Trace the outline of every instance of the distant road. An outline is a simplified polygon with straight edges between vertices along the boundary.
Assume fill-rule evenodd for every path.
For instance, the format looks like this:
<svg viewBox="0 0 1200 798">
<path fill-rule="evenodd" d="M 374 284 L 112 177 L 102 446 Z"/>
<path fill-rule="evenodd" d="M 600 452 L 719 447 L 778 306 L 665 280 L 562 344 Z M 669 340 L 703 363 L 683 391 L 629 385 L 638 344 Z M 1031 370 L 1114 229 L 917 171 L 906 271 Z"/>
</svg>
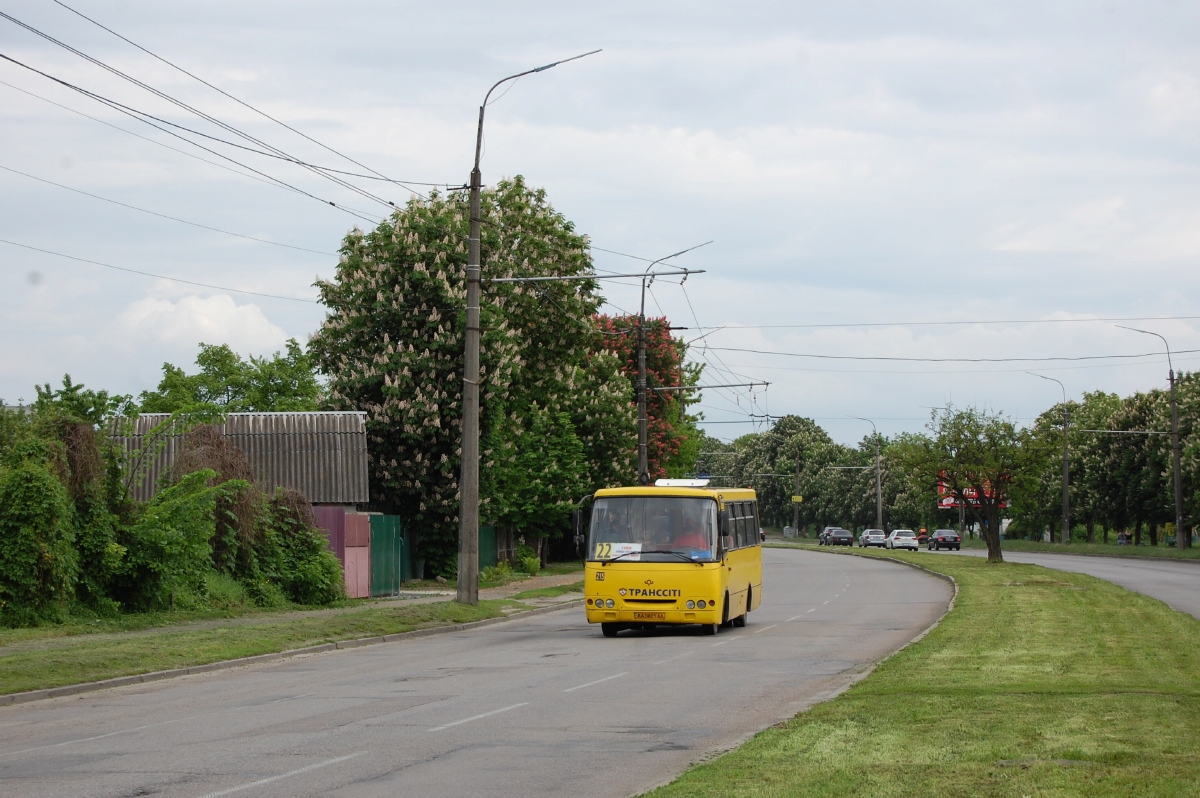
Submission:
<svg viewBox="0 0 1200 798">
<path fill-rule="evenodd" d="M 766 548 L 763 604 L 744 627 L 704 638 L 693 628 L 605 637 L 576 608 L 459 632 L 22 705 L 0 708 L 0 796 L 155 796 L 159 798 L 277 798 L 301 796 L 628 796 L 670 779 L 707 753 L 726 748 L 830 695 L 937 620 L 949 602 L 950 586 L 922 572 L 886 561 Z"/>
<path fill-rule="evenodd" d="M 1006 561 L 1037 564 L 1054 569 L 1087 574 L 1110 581 L 1127 589 L 1159 599 L 1173 608 L 1200 618 L 1200 562 L 1184 562 L 1158 558 L 1112 557 L 1003 551 L 1003 555 Z M 968 549 L 958 553 L 965 556 L 987 556 L 984 550 Z"/>
</svg>

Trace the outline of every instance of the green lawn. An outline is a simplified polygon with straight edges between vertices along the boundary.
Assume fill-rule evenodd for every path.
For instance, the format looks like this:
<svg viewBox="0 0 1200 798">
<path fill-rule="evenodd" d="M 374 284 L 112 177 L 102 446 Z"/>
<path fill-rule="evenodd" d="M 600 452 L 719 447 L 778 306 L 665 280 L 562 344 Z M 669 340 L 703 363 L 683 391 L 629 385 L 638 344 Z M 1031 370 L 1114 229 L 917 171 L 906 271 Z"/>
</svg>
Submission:
<svg viewBox="0 0 1200 798">
<path fill-rule="evenodd" d="M 0 640 L 0 695 L 201 664 L 345 640 L 392 634 L 501 616 L 505 609 L 527 607 L 511 600 L 492 600 L 472 608 L 449 601 L 403 606 L 372 604 L 332 611 L 272 613 L 210 623 L 153 627 L 146 630 L 91 634 L 50 634 L 64 628 L 6 630 Z"/>
<path fill-rule="evenodd" d="M 1113 542 L 1109 544 L 1074 542 L 1068 544 L 1035 542 L 1026 540 L 1002 540 L 1002 549 L 1024 552 L 1101 555 L 1123 557 L 1147 557 L 1181 559 L 1200 559 L 1200 546 L 1182 550 L 1164 545 L 1154 546 L 1148 545 L 1148 536 L 1143 539 L 1147 545 L 1139 546 L 1128 545 L 1118 546 Z M 963 542 L 965 548 L 987 548 L 983 541 L 976 539 L 968 539 Z"/>
<path fill-rule="evenodd" d="M 929 636 L 884 661 L 872 675 L 837 698 L 761 733 L 737 750 L 686 772 L 676 781 L 651 793 L 656 798 L 672 796 L 1135 796 L 1200 796 L 1200 622 L 1150 599 L 1087 576 L 1010 563 L 991 565 L 982 559 L 873 552 L 869 554 L 916 562 L 954 577 L 961 588 L 956 607 Z"/>
</svg>

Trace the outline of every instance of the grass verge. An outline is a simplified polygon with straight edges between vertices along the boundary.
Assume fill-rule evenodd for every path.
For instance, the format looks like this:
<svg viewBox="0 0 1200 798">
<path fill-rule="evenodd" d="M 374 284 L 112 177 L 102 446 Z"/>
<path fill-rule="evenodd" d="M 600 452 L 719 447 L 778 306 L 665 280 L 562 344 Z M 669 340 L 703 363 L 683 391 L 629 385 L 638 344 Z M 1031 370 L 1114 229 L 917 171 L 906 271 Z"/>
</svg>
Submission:
<svg viewBox="0 0 1200 798">
<path fill-rule="evenodd" d="M 1145 545 L 1141 546 L 1096 543 L 1074 542 L 1066 545 L 1022 540 L 1003 540 L 1002 550 L 1037 553 L 1098 555 L 1118 557 L 1141 557 L 1175 559 L 1200 559 L 1200 546 L 1182 550 L 1164 545 L 1154 546 Z M 977 539 L 964 540 L 964 547 L 971 548 L 985 549 L 987 544 Z"/>
<path fill-rule="evenodd" d="M 202 664 L 332 642 L 406 632 L 417 629 L 475 621 L 505 615 L 504 609 L 526 607 L 512 600 L 490 600 L 471 607 L 449 601 L 401 606 L 371 605 L 333 612 L 322 612 L 261 615 L 215 626 L 155 628 L 142 631 L 33 638 L 0 646 L 0 695 Z"/>
<path fill-rule="evenodd" d="M 956 606 L 928 636 L 882 662 L 872 675 L 835 699 L 761 733 L 739 749 L 690 770 L 670 784 L 649 793 L 656 798 L 682 796 L 1200 796 L 1200 764 L 1195 741 L 1200 735 L 1200 622 L 1159 602 L 1091 577 L 1013 563 L 991 565 L 982 559 L 889 553 L 868 554 L 910 561 L 956 578 L 960 591 Z"/>
<path fill-rule="evenodd" d="M 512 596 L 513 600 L 557 597 L 569 593 L 582 593 L 584 588 L 583 581 L 582 580 L 570 584 L 554 586 L 543 588 L 527 590 Z"/>
</svg>

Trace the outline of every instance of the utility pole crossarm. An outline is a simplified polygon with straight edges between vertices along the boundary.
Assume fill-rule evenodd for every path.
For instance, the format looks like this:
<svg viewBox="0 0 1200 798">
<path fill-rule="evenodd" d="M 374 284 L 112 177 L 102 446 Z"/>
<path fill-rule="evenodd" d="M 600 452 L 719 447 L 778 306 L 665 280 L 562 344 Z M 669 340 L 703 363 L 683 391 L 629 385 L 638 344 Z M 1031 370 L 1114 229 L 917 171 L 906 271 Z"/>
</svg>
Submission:
<svg viewBox="0 0 1200 798">
<path fill-rule="evenodd" d="M 772 383 L 766 382 L 752 382 L 750 383 L 713 385 L 678 386 L 657 387 L 650 389 L 656 391 L 678 391 L 742 387 L 753 388 L 760 385 L 766 387 Z"/>
</svg>

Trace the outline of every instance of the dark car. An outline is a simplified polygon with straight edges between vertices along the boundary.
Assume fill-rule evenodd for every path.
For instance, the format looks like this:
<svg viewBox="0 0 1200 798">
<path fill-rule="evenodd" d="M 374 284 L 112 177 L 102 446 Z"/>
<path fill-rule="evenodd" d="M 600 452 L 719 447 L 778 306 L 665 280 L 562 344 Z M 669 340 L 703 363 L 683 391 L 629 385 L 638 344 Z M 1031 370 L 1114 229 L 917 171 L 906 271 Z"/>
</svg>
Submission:
<svg viewBox="0 0 1200 798">
<path fill-rule="evenodd" d="M 961 539 L 958 533 L 953 530 L 936 530 L 929 536 L 926 547 L 930 550 L 940 550 L 944 548 L 956 550 L 960 550 L 961 544 Z"/>
<path fill-rule="evenodd" d="M 818 541 L 819 545 L 823 545 L 826 543 L 828 535 L 838 527 L 834 527 L 830 526 L 822 529 L 818 537 Z"/>
<path fill-rule="evenodd" d="M 854 536 L 850 531 L 839 528 L 830 531 L 827 535 L 825 541 L 826 545 L 839 545 L 852 546 L 854 542 Z"/>
</svg>

